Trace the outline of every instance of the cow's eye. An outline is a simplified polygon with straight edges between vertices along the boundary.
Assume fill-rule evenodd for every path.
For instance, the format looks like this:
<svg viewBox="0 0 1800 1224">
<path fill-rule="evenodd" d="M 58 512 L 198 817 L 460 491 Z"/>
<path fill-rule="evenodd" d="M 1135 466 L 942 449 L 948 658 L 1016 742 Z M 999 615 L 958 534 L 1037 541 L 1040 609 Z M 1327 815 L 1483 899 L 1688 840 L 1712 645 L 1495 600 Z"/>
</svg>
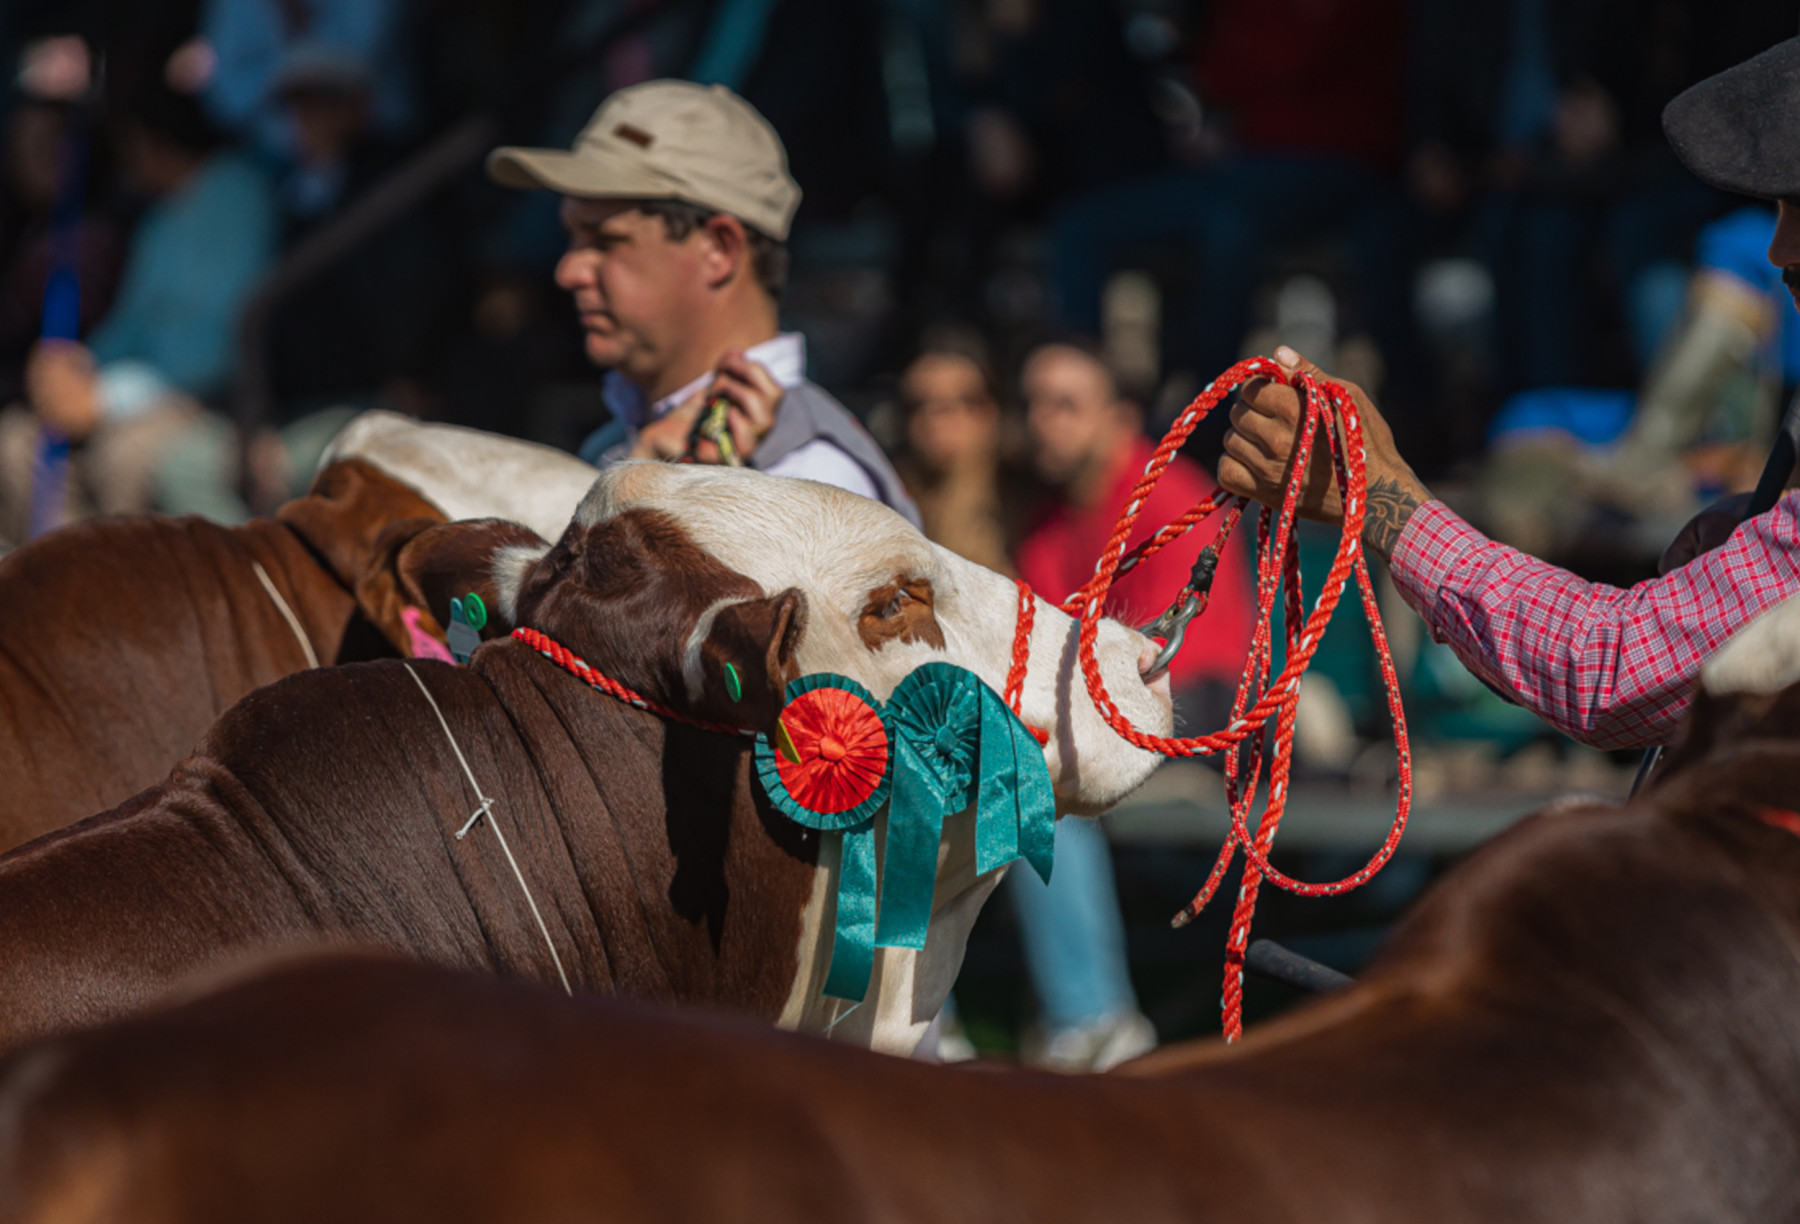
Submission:
<svg viewBox="0 0 1800 1224">
<path fill-rule="evenodd" d="M 898 615 L 906 603 L 914 601 L 914 597 L 903 590 L 898 592 L 886 603 L 877 610 L 877 615 L 883 619 L 890 619 Z"/>
</svg>

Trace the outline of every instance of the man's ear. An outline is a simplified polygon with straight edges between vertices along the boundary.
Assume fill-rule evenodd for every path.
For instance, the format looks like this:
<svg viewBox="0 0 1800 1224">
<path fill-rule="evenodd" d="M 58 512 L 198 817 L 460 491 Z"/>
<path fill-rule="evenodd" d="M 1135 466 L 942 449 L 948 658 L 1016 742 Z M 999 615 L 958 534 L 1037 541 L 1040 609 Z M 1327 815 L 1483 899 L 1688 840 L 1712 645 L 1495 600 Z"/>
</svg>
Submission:
<svg viewBox="0 0 1800 1224">
<path fill-rule="evenodd" d="M 417 520 L 393 524 L 378 542 L 373 559 L 355 586 L 358 603 L 365 616 L 407 656 L 436 654 L 420 637 L 442 643 L 450 617 L 450 602 L 471 593 L 479 597 L 487 615 L 480 632 L 484 640 L 507 635 L 515 626 L 518 591 L 525 575 L 550 547 L 529 528 L 503 520 L 491 519 L 441 523 Z"/>
<path fill-rule="evenodd" d="M 690 703 L 702 717 L 762 729 L 770 728 L 783 704 L 787 685 L 800 674 L 796 656 L 805 631 L 808 604 L 802 591 L 791 588 L 773 596 L 725 603 L 697 625 L 682 666 Z M 725 671 L 729 665 L 736 681 Z"/>
<path fill-rule="evenodd" d="M 739 277 L 754 276 L 749 250 L 749 239 L 742 222 L 729 214 L 719 213 L 708 219 L 703 229 L 708 245 L 704 259 L 708 287 L 717 288 Z"/>
<path fill-rule="evenodd" d="M 307 494 L 278 507 L 274 517 L 291 528 L 322 558 L 345 588 L 353 590 L 372 562 L 381 536 L 391 525 L 404 520 L 446 521 L 443 512 L 408 486 L 400 483 L 365 461 L 352 459 L 333 462 L 318 474 Z"/>
</svg>

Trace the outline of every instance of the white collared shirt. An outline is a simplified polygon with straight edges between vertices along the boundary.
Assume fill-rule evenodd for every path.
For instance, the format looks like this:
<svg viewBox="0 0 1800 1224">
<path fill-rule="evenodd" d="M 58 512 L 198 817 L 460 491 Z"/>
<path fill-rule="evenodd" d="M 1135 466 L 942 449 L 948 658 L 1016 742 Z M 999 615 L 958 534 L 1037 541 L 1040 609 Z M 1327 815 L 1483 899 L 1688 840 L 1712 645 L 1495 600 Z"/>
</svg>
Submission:
<svg viewBox="0 0 1800 1224">
<path fill-rule="evenodd" d="M 822 438 L 803 444 L 766 469 L 767 474 L 807 479 L 880 500 L 879 488 L 863 467 L 832 442 Z M 641 389 L 616 370 L 607 372 L 603 384 L 604 401 L 615 416 L 635 429 L 660 418 L 708 385 L 714 376 L 711 371 L 650 404 Z M 763 366 L 785 391 L 798 386 L 805 380 L 805 339 L 800 333 L 784 333 L 744 351 L 747 358 Z"/>
</svg>

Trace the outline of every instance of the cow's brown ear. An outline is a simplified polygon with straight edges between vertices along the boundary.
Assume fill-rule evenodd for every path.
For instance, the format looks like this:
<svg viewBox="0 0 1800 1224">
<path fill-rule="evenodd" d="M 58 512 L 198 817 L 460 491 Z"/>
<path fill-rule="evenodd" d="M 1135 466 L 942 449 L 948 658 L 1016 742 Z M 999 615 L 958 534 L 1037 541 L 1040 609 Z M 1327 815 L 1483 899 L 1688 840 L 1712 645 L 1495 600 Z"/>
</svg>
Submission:
<svg viewBox="0 0 1800 1224">
<path fill-rule="evenodd" d="M 352 590 L 370 565 L 382 535 L 391 525 L 404 520 L 424 519 L 437 524 L 446 520 L 442 512 L 418 493 L 361 459 L 336 461 L 320 471 L 307 494 L 278 507 L 274 516 L 294 530 L 327 564 L 345 587 Z"/>
<path fill-rule="evenodd" d="M 771 727 L 782 705 L 786 687 L 799 674 L 797 654 L 805 629 L 807 602 L 803 592 L 791 588 L 773 596 L 724 604 L 714 615 L 706 636 L 698 643 L 698 656 L 685 666 L 690 698 L 705 717 L 761 729 Z M 735 674 L 735 682 L 726 670 L 728 664 Z"/>
<path fill-rule="evenodd" d="M 392 525 L 378 542 L 373 559 L 354 587 L 362 613 L 406 656 L 439 654 L 424 638 L 443 646 L 451 601 L 475 594 L 485 611 L 482 639 L 504 636 L 513 630 L 519 582 L 524 574 L 550 547 L 529 528 L 505 520 L 489 519 L 447 523 L 413 520 Z"/>
</svg>

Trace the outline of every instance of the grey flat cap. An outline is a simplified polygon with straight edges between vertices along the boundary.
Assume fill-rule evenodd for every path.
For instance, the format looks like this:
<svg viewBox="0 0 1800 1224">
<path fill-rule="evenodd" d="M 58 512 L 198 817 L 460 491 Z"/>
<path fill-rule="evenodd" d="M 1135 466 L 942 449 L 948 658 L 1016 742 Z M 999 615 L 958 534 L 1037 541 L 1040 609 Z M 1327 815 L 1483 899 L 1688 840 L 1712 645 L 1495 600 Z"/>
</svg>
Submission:
<svg viewBox="0 0 1800 1224">
<path fill-rule="evenodd" d="M 1800 40 L 1798 36 L 1693 86 L 1674 98 L 1663 111 L 1663 129 L 1678 158 L 1697 176 L 1714 187 L 1758 198 L 1800 200 Z"/>
</svg>

